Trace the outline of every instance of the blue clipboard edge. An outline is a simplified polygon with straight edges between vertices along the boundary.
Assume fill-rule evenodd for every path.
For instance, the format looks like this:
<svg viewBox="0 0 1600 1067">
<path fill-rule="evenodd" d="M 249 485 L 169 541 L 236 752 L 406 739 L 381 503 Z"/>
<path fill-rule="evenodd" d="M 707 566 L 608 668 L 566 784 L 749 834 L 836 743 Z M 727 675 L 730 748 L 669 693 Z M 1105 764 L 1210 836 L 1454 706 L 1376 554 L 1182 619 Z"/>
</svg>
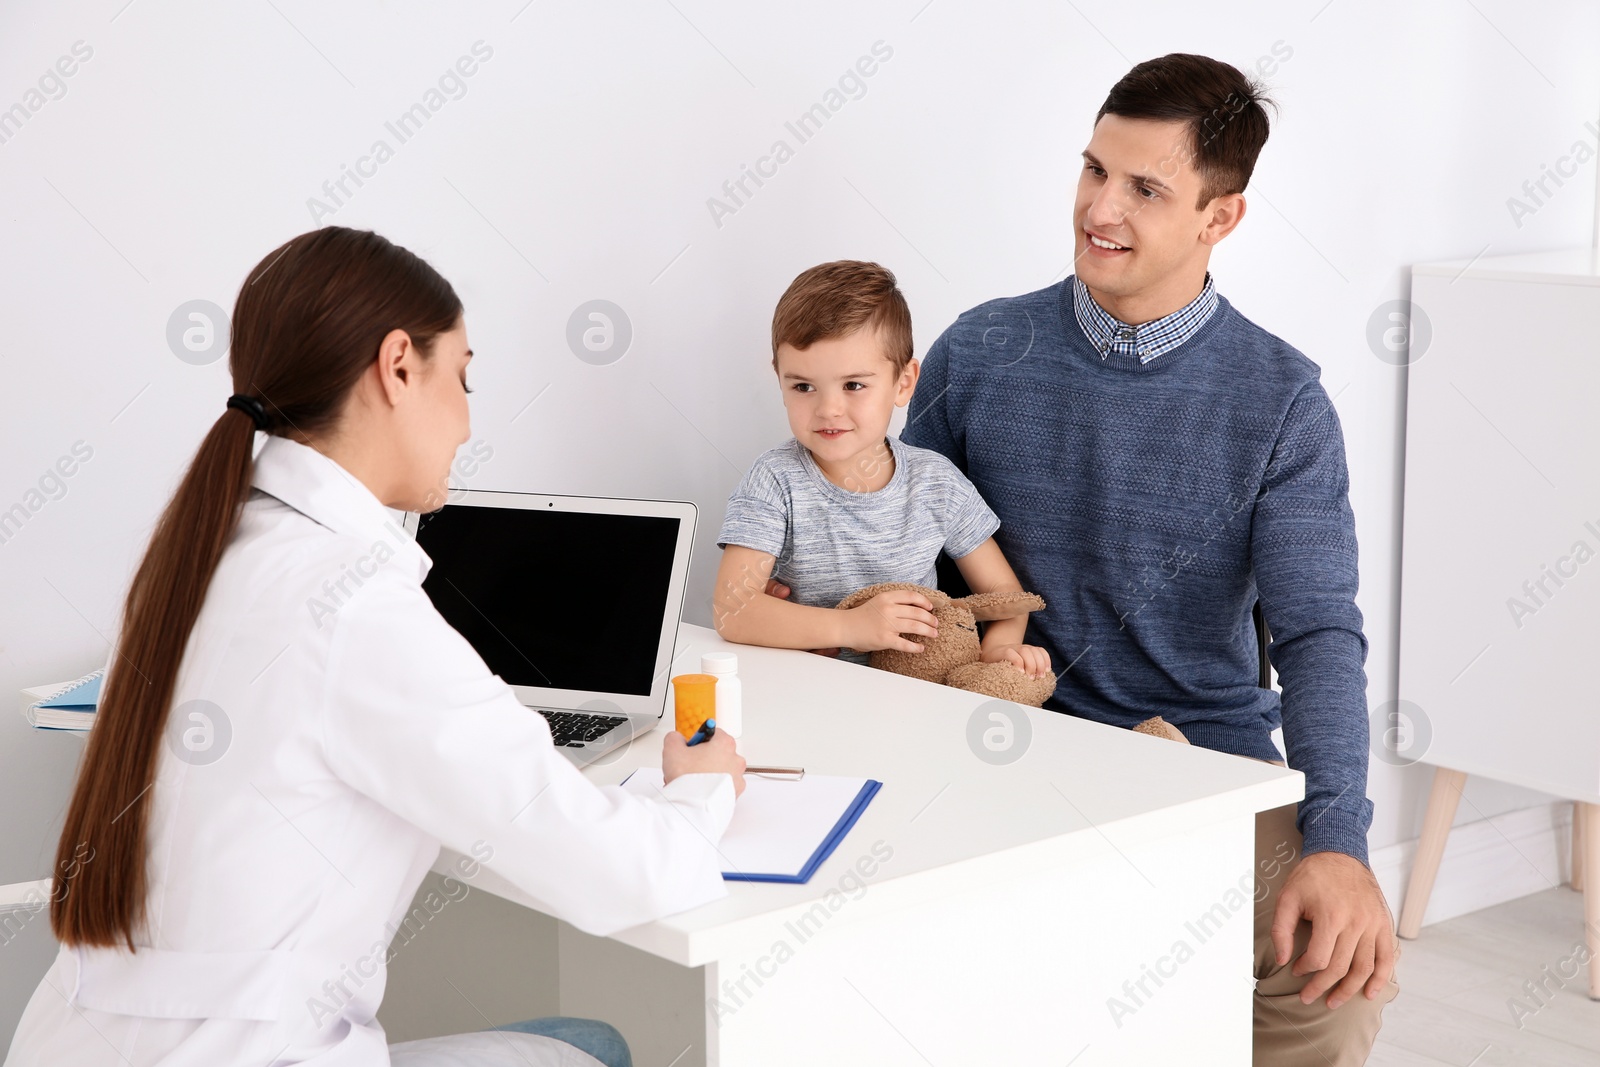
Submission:
<svg viewBox="0 0 1600 1067">
<path fill-rule="evenodd" d="M 856 823 L 871 801 L 882 788 L 883 783 L 869 778 L 827 837 L 822 841 L 797 875 L 778 874 L 730 873 L 724 872 L 722 876 L 725 881 L 731 881 L 800 884 L 808 882 L 818 868 L 835 850 Z"/>
</svg>

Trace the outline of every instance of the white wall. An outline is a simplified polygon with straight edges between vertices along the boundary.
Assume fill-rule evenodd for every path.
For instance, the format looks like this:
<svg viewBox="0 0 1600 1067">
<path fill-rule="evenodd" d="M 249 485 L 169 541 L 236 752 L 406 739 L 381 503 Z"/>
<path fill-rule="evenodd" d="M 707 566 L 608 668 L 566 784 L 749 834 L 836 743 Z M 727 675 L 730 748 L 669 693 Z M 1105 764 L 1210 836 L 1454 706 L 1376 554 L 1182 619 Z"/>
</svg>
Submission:
<svg viewBox="0 0 1600 1067">
<path fill-rule="evenodd" d="M 462 293 L 474 349 L 473 434 L 494 449 L 473 487 L 687 497 L 701 507 L 688 618 L 705 622 L 723 500 L 750 459 L 787 435 L 766 349 L 772 303 L 795 272 L 827 258 L 875 258 L 897 270 L 913 307 L 919 352 L 965 307 L 1057 280 L 1068 268 L 1075 161 L 1105 90 L 1134 62 L 1175 50 L 1203 52 L 1249 68 L 1267 56 L 1281 114 L 1249 191 L 1249 216 L 1212 263 L 1222 291 L 1246 314 L 1318 360 L 1345 425 L 1360 543 L 1372 705 L 1393 699 L 1403 375 L 1368 349 L 1366 323 L 1378 304 L 1404 295 L 1409 263 L 1588 243 L 1593 225 L 1594 161 L 1519 226 L 1505 202 L 1578 140 L 1600 110 L 1600 11 L 1576 0 L 1533 9 L 1505 0 L 1401 4 L 1349 0 L 1215 4 L 918 0 L 790 5 L 671 2 L 324 5 L 292 0 L 224 5 L 164 0 L 45 6 L 12 2 L 0 8 L 0 108 L 39 105 L 0 145 L 0 287 L 6 295 L 5 388 L 0 397 L 0 510 L 19 502 L 78 440 L 94 455 L 0 547 L 0 695 L 102 664 L 126 580 L 169 489 L 230 390 L 225 360 L 195 366 L 176 357 L 165 336 L 174 309 L 199 298 L 230 308 L 243 274 L 273 246 L 314 224 L 307 201 L 384 139 L 394 154 L 323 222 L 374 228 L 430 259 Z M 0 883 L 47 873 L 78 747 L 0 714 Z M 1373 763 L 1374 849 L 1416 837 L 1427 769 Z M 633 325 L 632 347 L 611 366 L 580 362 L 564 340 L 569 314 L 596 297 L 620 304 Z M 819 100 L 878 41 L 893 53 L 807 144 L 783 127 Z M 385 129 L 478 42 L 493 53 L 405 144 Z M 706 202 L 783 138 L 795 153 L 735 214 L 714 221 Z M 1472 780 L 1461 822 L 1540 803 L 1540 795 Z M 0 1033 L 6 1033 L 34 979 L 0 950 Z M 53 97 L 26 95 L 78 41 L 81 60 Z M 1541 373 L 1526 353 L 1507 353 L 1507 373 Z"/>
</svg>

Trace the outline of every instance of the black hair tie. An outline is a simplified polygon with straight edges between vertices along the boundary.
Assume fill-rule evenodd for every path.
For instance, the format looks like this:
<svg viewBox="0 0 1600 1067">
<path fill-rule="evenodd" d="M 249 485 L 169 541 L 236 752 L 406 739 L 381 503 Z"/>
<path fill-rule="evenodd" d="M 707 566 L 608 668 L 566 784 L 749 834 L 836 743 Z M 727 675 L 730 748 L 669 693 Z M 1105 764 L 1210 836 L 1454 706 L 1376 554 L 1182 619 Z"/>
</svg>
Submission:
<svg viewBox="0 0 1600 1067">
<path fill-rule="evenodd" d="M 264 430 L 268 429 L 269 418 L 263 404 L 259 399 L 242 394 L 234 394 L 228 398 L 226 407 L 243 411 L 251 417 L 257 429 Z"/>
</svg>

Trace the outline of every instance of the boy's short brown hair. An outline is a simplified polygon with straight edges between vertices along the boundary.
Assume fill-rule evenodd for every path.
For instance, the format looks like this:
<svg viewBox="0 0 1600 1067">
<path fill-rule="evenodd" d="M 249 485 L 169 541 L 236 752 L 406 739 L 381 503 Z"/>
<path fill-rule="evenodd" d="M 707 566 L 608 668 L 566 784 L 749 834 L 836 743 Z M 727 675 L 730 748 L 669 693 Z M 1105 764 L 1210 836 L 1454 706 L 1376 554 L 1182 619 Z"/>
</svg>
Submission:
<svg viewBox="0 0 1600 1067">
<path fill-rule="evenodd" d="M 880 329 L 885 343 L 885 356 L 893 365 L 898 378 L 913 357 L 911 320 L 908 306 L 892 272 L 876 263 L 843 259 L 815 266 L 797 276 L 777 303 L 772 325 L 773 366 L 776 371 L 779 345 L 788 344 L 802 351 L 819 341 L 848 335 L 864 327 Z"/>
</svg>

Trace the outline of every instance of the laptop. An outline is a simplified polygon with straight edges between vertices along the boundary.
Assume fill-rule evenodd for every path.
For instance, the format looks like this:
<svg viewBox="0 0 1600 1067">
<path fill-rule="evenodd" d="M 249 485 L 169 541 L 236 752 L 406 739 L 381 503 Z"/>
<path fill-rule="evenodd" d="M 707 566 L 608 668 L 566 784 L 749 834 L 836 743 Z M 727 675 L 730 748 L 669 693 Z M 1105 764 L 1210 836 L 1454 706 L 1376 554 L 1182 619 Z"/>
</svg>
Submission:
<svg viewBox="0 0 1600 1067">
<path fill-rule="evenodd" d="M 690 560 L 697 508 L 688 502 L 541 495 L 456 489 L 443 509 L 428 514 L 406 514 L 405 527 L 433 561 L 423 586 L 438 611 L 480 654 L 490 669 L 510 685 L 520 702 L 546 717 L 558 750 L 580 768 L 608 755 L 657 725 L 663 715 Z"/>
</svg>

